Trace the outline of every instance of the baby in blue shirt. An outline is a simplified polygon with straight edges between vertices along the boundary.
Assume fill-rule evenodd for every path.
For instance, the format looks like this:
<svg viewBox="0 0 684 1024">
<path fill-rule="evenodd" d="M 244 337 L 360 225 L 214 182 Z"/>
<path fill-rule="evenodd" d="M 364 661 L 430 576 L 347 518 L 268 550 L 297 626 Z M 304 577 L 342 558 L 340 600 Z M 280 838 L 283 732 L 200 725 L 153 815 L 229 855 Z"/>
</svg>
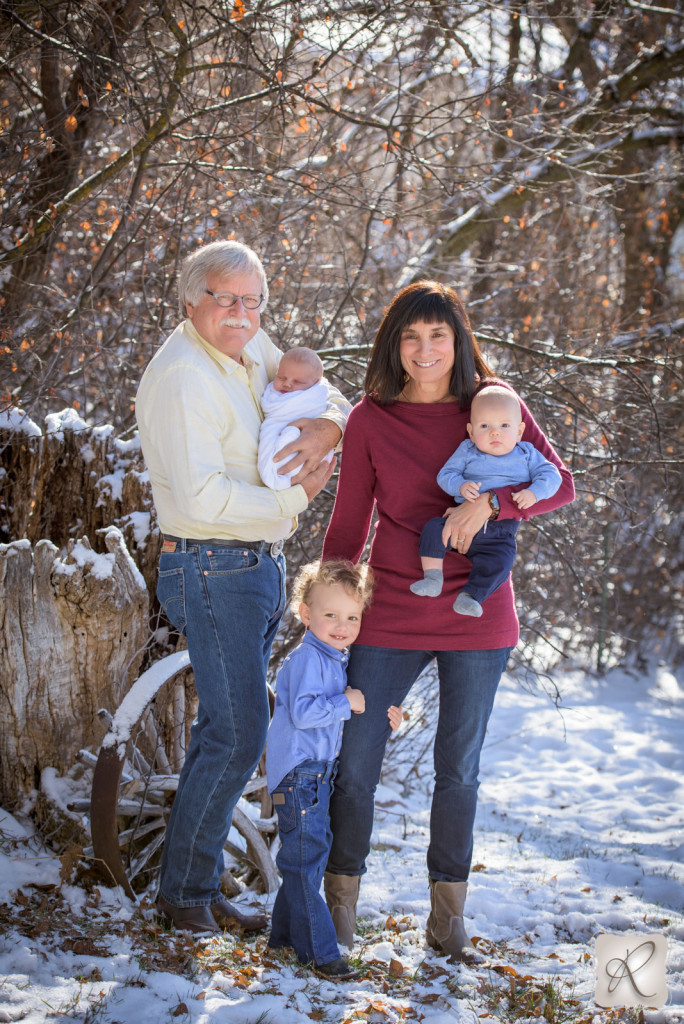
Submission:
<svg viewBox="0 0 684 1024">
<path fill-rule="evenodd" d="M 287 656 L 276 679 L 276 702 L 267 740 L 266 757 L 267 782 L 278 818 L 281 846 L 275 859 L 283 879 L 274 904 L 268 945 L 272 948 L 293 947 L 301 963 L 312 963 L 319 974 L 338 981 L 359 976 L 339 952 L 334 924 L 320 890 L 331 844 L 328 808 L 340 748 L 344 721 L 365 709 L 364 693 L 346 685 L 347 648 L 359 635 L 363 611 L 370 604 L 373 582 L 370 567 L 345 561 L 313 562 L 301 569 L 295 581 L 291 606 L 307 628 L 301 644 Z M 389 728 L 397 730 L 402 718 L 401 707 L 388 709 Z"/>
<path fill-rule="evenodd" d="M 529 508 L 539 500 L 551 497 L 560 488 L 561 478 L 558 469 L 531 444 L 521 440 L 524 429 L 519 401 L 513 392 L 499 385 L 492 385 L 477 393 L 472 399 L 470 421 L 467 425 L 469 440 L 463 441 L 438 474 L 436 483 L 459 503 L 477 499 L 482 492 L 489 491 L 498 506 L 494 488 L 529 481 L 530 485 L 512 494 L 512 499 L 520 509 Z M 459 614 L 481 617 L 482 604 L 509 576 L 516 553 L 516 535 L 519 523 L 513 519 L 499 520 L 494 516 L 475 536 L 466 556 L 473 564 L 466 584 L 457 597 L 452 608 Z M 446 518 L 436 517 L 428 522 L 421 533 L 419 551 L 424 578 L 410 585 L 411 591 L 420 596 L 437 597 L 443 588 L 443 560 L 448 549 L 441 540 Z"/>
</svg>

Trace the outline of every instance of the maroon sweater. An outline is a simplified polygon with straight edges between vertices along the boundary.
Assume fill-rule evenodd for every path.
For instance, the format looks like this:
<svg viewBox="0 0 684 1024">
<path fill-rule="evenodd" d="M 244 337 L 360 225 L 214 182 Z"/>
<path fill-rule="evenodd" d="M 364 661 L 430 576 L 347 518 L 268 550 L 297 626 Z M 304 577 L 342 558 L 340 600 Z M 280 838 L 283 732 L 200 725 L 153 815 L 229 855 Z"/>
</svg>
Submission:
<svg viewBox="0 0 684 1024">
<path fill-rule="evenodd" d="M 414 596 L 409 584 L 423 576 L 418 551 L 421 529 L 430 518 L 442 515 L 454 502 L 435 482 L 440 469 L 465 437 L 469 411 L 461 411 L 457 403 L 414 404 L 400 401 L 384 408 L 366 397 L 350 413 L 345 433 L 337 497 L 323 547 L 323 559 L 360 560 L 367 540 L 374 508 L 377 514 L 369 561 L 375 571 L 376 585 L 372 604 L 364 615 L 358 643 L 382 647 L 425 650 L 478 650 L 515 646 L 519 637 L 511 578 L 485 601 L 481 619 L 455 614 L 451 605 L 468 578 L 471 562 L 457 552 L 448 552 L 444 566 L 445 585 L 440 598 Z M 553 496 L 521 512 L 510 495 L 530 483 L 522 481 L 519 485 L 497 489 L 502 518 L 527 519 L 531 515 L 549 512 L 574 500 L 573 479 L 521 401 L 525 441 L 530 442 L 561 471 L 562 485 Z"/>
</svg>

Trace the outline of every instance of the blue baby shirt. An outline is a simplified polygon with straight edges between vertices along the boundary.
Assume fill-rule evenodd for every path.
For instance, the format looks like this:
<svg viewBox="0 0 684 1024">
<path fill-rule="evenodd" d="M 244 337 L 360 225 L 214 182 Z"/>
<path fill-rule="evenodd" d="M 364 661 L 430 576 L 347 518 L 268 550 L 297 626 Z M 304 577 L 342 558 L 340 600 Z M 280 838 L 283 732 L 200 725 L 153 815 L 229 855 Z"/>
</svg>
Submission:
<svg viewBox="0 0 684 1024">
<path fill-rule="evenodd" d="M 459 503 L 465 500 L 460 493 L 460 488 L 465 481 L 481 481 L 480 493 L 505 485 L 521 485 L 530 481 L 530 487 L 538 501 L 550 497 L 560 488 L 561 478 L 558 468 L 550 462 L 529 442 L 519 441 L 510 453 L 503 455 L 496 455 L 480 452 L 472 440 L 464 440 L 437 475 L 437 484 Z"/>
</svg>

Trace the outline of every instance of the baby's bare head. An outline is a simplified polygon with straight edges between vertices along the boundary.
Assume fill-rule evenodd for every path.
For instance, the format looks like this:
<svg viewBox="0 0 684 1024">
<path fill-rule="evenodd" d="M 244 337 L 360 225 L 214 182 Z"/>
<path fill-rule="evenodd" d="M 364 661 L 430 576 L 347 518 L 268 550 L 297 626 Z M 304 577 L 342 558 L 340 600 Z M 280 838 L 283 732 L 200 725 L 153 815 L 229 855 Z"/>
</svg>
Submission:
<svg viewBox="0 0 684 1024">
<path fill-rule="evenodd" d="M 521 411 L 519 399 L 516 394 L 507 388 L 499 385 L 491 385 L 476 393 L 473 397 L 471 405 L 471 420 L 477 415 L 482 415 L 482 410 L 488 408 L 496 408 L 500 411 L 506 411 L 509 417 L 515 418 L 516 423 L 521 421 Z"/>
<path fill-rule="evenodd" d="M 299 347 L 288 350 L 282 357 L 273 384 L 276 391 L 283 393 L 306 390 L 319 382 L 323 374 L 323 365 L 318 355 L 314 350 L 304 347 Z"/>
<path fill-rule="evenodd" d="M 485 388 L 474 396 L 471 404 L 470 421 L 467 425 L 469 437 L 480 451 L 487 454 L 498 456 L 509 454 L 520 440 L 524 430 L 519 399 L 511 390 L 498 385 L 493 385 Z"/>
</svg>

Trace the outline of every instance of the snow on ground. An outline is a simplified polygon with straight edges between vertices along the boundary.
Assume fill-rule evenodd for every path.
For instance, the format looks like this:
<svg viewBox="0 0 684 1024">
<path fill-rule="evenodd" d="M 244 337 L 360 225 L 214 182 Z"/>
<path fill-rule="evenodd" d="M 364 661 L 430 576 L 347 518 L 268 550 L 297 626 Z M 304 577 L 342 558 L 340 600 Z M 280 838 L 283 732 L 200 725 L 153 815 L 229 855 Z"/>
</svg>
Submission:
<svg viewBox="0 0 684 1024">
<path fill-rule="evenodd" d="M 154 1024 L 175 1019 L 194 1024 L 294 1024 L 311 1021 L 423 1021 L 427 1024 L 477 1024 L 478 1020 L 609 1022 L 620 1020 L 665 1024 L 684 1020 L 684 775 L 684 690 L 674 675 L 662 666 L 640 675 L 616 670 L 601 680 L 575 669 L 555 674 L 565 707 L 559 713 L 542 692 L 531 692 L 509 675 L 502 684 L 485 746 L 474 858 L 465 922 L 487 960 L 475 969 L 452 965 L 424 947 L 423 933 L 430 902 L 425 869 L 430 771 L 425 758 L 416 765 L 408 790 L 403 759 L 391 758 L 380 796 L 373 851 L 361 889 L 356 956 L 364 973 L 360 981 L 338 985 L 318 978 L 286 956 L 267 954 L 263 938 L 244 942 L 236 936 L 195 940 L 163 930 L 155 922 L 148 900 L 139 909 L 118 891 L 98 884 L 69 885 L 60 881 L 60 861 L 44 849 L 26 824 L 0 813 L 0 1022 L 78 1021 L 84 1024 Z M 668 1003 L 658 1008 L 599 1008 L 595 1002 L 594 940 L 602 931 L 623 934 L 641 941 L 651 932 L 666 936 Z M 426 735 L 415 729 L 403 742 L 424 746 Z"/>
</svg>

